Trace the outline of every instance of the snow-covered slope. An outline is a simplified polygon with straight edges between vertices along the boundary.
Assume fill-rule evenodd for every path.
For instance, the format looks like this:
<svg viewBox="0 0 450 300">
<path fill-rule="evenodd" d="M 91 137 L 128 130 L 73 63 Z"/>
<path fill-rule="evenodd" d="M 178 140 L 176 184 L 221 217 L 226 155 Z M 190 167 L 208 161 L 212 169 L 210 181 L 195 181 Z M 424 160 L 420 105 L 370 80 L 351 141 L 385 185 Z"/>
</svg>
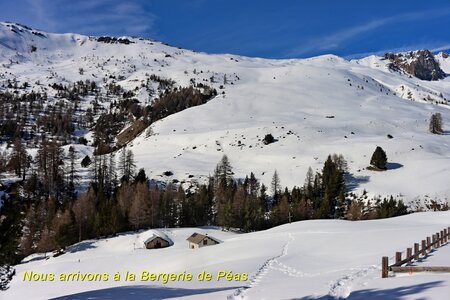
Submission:
<svg viewBox="0 0 450 300">
<path fill-rule="evenodd" d="M 273 60 L 226 55 L 209 55 L 171 47 L 158 42 L 128 37 L 129 44 L 99 42 L 97 38 L 71 34 L 50 34 L 15 24 L 0 23 L 0 85 L 14 78 L 20 83 L 29 82 L 32 89 L 55 93 L 47 85 L 54 83 L 65 83 L 89 79 L 103 87 L 115 77 L 117 82 L 127 89 L 136 91 L 137 97 L 143 104 L 153 100 L 142 86 L 150 74 L 173 79 L 181 86 L 187 86 L 193 80 L 211 85 L 219 91 L 219 95 L 204 105 L 191 108 L 154 123 L 151 127 L 153 134 L 148 130 L 129 144 L 137 159 L 137 167 L 144 167 L 149 176 L 159 180 L 202 181 L 210 174 L 223 154 L 228 154 L 237 178 L 243 177 L 253 171 L 262 182 L 269 184 L 274 170 L 278 171 L 283 186 L 303 185 L 308 166 L 319 171 L 328 154 L 341 153 L 348 161 L 353 189 L 357 191 L 367 190 L 372 195 L 400 195 L 407 200 L 426 197 L 438 197 L 443 200 L 450 195 L 447 179 L 450 175 L 450 118 L 448 102 L 450 98 L 450 78 L 429 82 L 390 70 L 382 58 L 373 56 L 350 62 L 331 54 L 308 59 Z M 365 169 L 376 146 L 381 146 L 386 152 L 390 163 L 388 172 L 373 172 Z M 445 135 L 428 134 L 428 125 L 431 114 L 439 111 L 443 116 Z M 436 56 L 445 72 L 449 72 L 450 57 Z M 269 132 L 279 141 L 265 146 L 261 141 Z M 174 172 L 172 177 L 162 176 L 164 171 Z"/>
<path fill-rule="evenodd" d="M 444 52 L 440 52 L 435 56 L 440 65 L 441 68 L 445 73 L 450 74 L 450 57 L 448 53 Z"/>
<path fill-rule="evenodd" d="M 314 299 L 324 297 L 351 297 L 348 299 L 379 299 L 383 295 L 405 299 L 444 299 L 449 292 L 450 277 L 444 274 L 401 276 L 381 279 L 380 261 L 382 256 L 390 256 L 392 260 L 395 251 L 402 251 L 424 238 L 448 226 L 450 212 L 427 212 L 389 219 L 353 222 L 338 220 L 320 220 L 296 222 L 259 232 L 244 234 L 227 233 L 213 228 L 164 229 L 124 234 L 113 238 L 85 241 L 68 248 L 68 253 L 47 259 L 36 255 L 27 259 L 28 262 L 16 266 L 16 275 L 10 283 L 10 288 L 1 294 L 2 299 L 45 299 L 59 297 L 63 299 L 162 299 L 171 298 L 194 299 L 273 299 Z M 216 275 L 219 270 L 248 275 L 248 280 L 227 280 L 214 277 L 211 281 L 203 282 L 194 279 L 188 282 L 139 281 L 139 276 L 144 270 L 153 273 L 191 273 L 196 277 L 198 273 L 205 271 Z M 194 232 L 206 233 L 221 240 L 221 244 L 193 250 L 189 249 L 186 238 Z M 58 279 L 59 273 L 108 273 L 108 281 L 83 281 L 65 282 Z M 169 248 L 151 250 L 143 249 L 143 240 L 154 233 L 167 235 L 175 244 Z M 43 274 L 53 273 L 58 278 L 52 281 L 22 281 L 25 271 Z M 124 281 L 125 271 L 138 274 L 136 281 Z M 448 245 L 433 253 L 430 260 L 447 251 Z M 441 256 L 439 263 L 448 265 L 449 259 Z M 114 282 L 113 274 L 120 271 L 121 279 Z"/>
</svg>

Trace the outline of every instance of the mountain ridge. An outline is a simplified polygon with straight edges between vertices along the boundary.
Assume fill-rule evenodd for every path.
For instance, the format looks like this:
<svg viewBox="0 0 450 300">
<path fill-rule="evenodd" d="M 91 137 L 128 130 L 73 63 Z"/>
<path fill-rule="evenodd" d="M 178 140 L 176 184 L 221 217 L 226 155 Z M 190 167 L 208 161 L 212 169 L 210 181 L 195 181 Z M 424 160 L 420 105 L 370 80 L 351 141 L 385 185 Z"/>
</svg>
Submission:
<svg viewBox="0 0 450 300">
<path fill-rule="evenodd" d="M 335 152 L 343 154 L 349 160 L 349 171 L 356 183 L 356 191 L 368 190 L 372 195 L 395 195 L 412 200 L 418 197 L 448 197 L 450 192 L 442 178 L 450 174 L 450 168 L 443 168 L 441 162 L 449 159 L 447 144 L 448 135 L 434 136 L 427 133 L 428 119 L 432 112 L 441 112 L 445 124 L 449 124 L 448 107 L 450 84 L 448 77 L 430 82 L 392 71 L 383 57 L 369 57 L 349 61 L 334 55 L 325 55 L 313 58 L 276 60 L 224 54 L 211 55 L 168 46 L 162 43 L 140 38 L 121 37 L 131 42 L 106 43 L 98 38 L 72 34 L 50 34 L 12 23 L 1 23 L 0 40 L 0 61 L 2 65 L 0 77 L 0 90 L 4 92 L 28 93 L 32 91 L 46 93 L 51 101 L 59 99 L 56 91 L 48 86 L 55 84 L 69 85 L 80 80 L 94 81 L 100 91 L 102 111 L 108 111 L 111 102 L 123 102 L 123 97 L 109 94 L 108 85 L 118 84 L 126 91 L 133 91 L 133 97 L 142 107 L 150 105 L 167 89 L 160 89 L 159 83 L 150 79 L 150 74 L 176 82 L 174 87 L 185 87 L 201 83 L 216 89 L 220 94 L 203 105 L 186 109 L 156 122 L 146 129 L 128 145 L 135 153 L 138 167 L 144 167 L 151 177 L 170 182 L 176 180 L 187 185 L 205 180 L 223 154 L 229 155 L 239 178 L 252 171 L 265 183 L 269 184 L 274 170 L 280 172 L 282 184 L 289 187 L 302 185 L 308 166 L 319 171 L 327 155 Z M 370 156 L 377 145 L 384 146 L 391 162 L 403 166 L 381 174 L 366 170 Z M 71 142 L 81 153 L 93 155 L 93 128 L 78 130 L 89 142 L 87 146 Z M 93 107 L 94 96 L 88 95 L 81 99 L 79 115 Z M 270 132 L 279 141 L 270 145 L 263 145 L 261 139 Z M 447 73 L 448 59 L 440 55 L 437 59 Z M 27 82 L 28 87 L 23 89 L 14 88 L 14 81 L 20 86 Z M 131 116 L 131 121 L 126 123 L 122 131 L 139 118 Z M 174 175 L 168 177 L 161 175 L 170 170 Z M 425 179 L 414 179 L 417 173 Z M 407 187 L 408 182 L 415 182 L 411 188 Z M 395 137 L 391 140 L 385 137 L 389 134 Z"/>
</svg>

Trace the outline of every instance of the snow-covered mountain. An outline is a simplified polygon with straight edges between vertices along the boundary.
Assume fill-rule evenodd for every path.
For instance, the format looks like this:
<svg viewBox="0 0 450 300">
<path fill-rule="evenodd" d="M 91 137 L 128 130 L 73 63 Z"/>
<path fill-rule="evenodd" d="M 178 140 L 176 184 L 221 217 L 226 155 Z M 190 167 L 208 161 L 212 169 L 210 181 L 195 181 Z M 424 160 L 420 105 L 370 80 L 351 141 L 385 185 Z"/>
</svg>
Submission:
<svg viewBox="0 0 450 300">
<path fill-rule="evenodd" d="M 58 103 L 74 101 L 65 87 L 82 82 L 76 89 L 93 88 L 82 95 L 73 111 L 76 127 L 72 135 L 61 139 L 66 150 L 72 145 L 78 152 L 78 164 L 84 156 L 94 154 L 94 128 L 104 112 L 120 112 L 121 103 L 137 103 L 143 107 L 152 107 L 168 90 L 192 85 L 213 87 L 219 93 L 204 104 L 190 107 L 158 120 L 143 130 L 138 114 L 128 114 L 112 144 L 116 146 L 125 141 L 135 154 L 137 167 L 144 167 L 149 178 L 167 182 L 178 181 L 185 184 L 204 181 L 225 153 L 230 158 L 235 177 L 240 178 L 252 172 L 268 186 L 276 169 L 283 185 L 289 187 L 303 185 L 308 167 L 320 171 L 327 156 L 333 153 L 343 154 L 348 163 L 347 186 L 349 190 L 377 195 L 393 195 L 408 200 L 429 198 L 446 201 L 450 194 L 450 112 L 450 59 L 447 53 L 432 54 L 424 51 L 389 55 L 385 57 L 372 56 L 350 61 L 331 55 L 302 59 L 273 60 L 232 55 L 212 55 L 176 48 L 152 40 L 130 37 L 91 37 L 75 34 L 54 34 L 11 23 L 0 23 L 0 92 L 20 96 L 34 92 L 48 95 L 32 103 L 27 100 L 13 108 L 19 111 L 24 104 L 32 115 L 18 113 L 26 128 L 33 131 L 34 138 L 27 137 L 22 140 L 29 154 L 36 155 L 36 143 L 50 126 L 33 118 L 42 111 L 52 111 L 58 120 Z M 352 222 L 341 220 L 312 220 L 292 223 L 257 232 L 238 234 L 213 227 L 160 229 L 123 233 L 113 237 L 84 241 L 68 247 L 61 256 L 33 254 L 14 267 L 16 271 L 8 290 L 0 292 L 1 299 L 87 299 L 159 299 L 172 298 L 195 299 L 310 299 L 351 298 L 355 299 L 386 298 L 422 298 L 441 299 L 448 295 L 449 279 L 444 274 L 402 276 L 380 279 L 380 258 L 393 254 L 448 226 L 449 212 L 425 212 L 389 219 Z M 180 281 L 125 281 L 124 272 L 187 273 L 197 274 L 206 271 L 216 275 L 220 270 L 247 275 L 242 280 Z M 217 245 L 194 250 L 188 248 L 186 238 L 196 231 L 222 241 Z M 366 169 L 376 146 L 381 146 L 387 153 L 389 164 L 385 173 Z M 417 264 L 426 265 L 448 265 L 448 244 Z M 169 238 L 171 246 L 164 249 L 146 250 L 143 242 L 153 235 Z M 441 112 L 445 134 L 435 136 L 428 131 L 430 115 Z M 444 73 L 430 81 L 414 77 L 417 63 L 433 74 Z M 49 274 L 71 273 L 73 281 L 47 280 Z M 77 277 L 88 273 L 108 275 L 108 280 L 82 280 Z M 93 126 L 80 126 L 88 112 L 93 115 Z M 5 187 L 16 180 L 8 173 L 0 182 Z M 272 134 L 276 142 L 267 144 L 262 141 L 267 134 Z M 26 280 L 25 272 L 38 274 L 39 280 Z M 87 171 L 80 168 L 81 182 L 88 181 Z M 9 152 L 8 142 L 1 140 L 0 150 Z M 0 269 L 0 281 L 6 282 L 7 272 Z M 17 120 L 13 112 L 4 113 L 12 120 Z M 118 271 L 122 279 L 115 281 L 113 276 Z M 89 140 L 85 146 L 80 137 Z"/>
<path fill-rule="evenodd" d="M 341 153 L 347 159 L 352 189 L 359 191 L 367 190 L 371 195 L 396 195 L 408 200 L 427 197 L 445 199 L 450 195 L 447 179 L 450 175 L 450 116 L 449 112 L 450 78 L 431 81 L 422 80 L 389 66 L 391 60 L 375 56 L 349 61 L 331 54 L 307 59 L 276 60 L 227 55 L 212 55 L 180 49 L 147 39 L 128 37 L 89 37 L 76 34 L 54 34 L 11 23 L 0 23 L 0 90 L 21 93 L 33 91 L 47 93 L 49 103 L 56 100 L 57 90 L 50 88 L 52 84 L 68 84 L 81 80 L 89 80 L 105 91 L 108 84 L 113 82 L 134 93 L 136 99 L 143 105 L 150 104 L 158 95 L 158 85 L 148 81 L 151 75 L 176 81 L 176 86 L 186 87 L 193 83 L 204 83 L 216 89 L 220 94 L 205 104 L 187 109 L 155 122 L 128 145 L 135 155 L 138 167 L 144 167 L 149 177 L 165 181 L 177 180 L 182 182 L 203 181 L 212 171 L 223 154 L 228 154 L 237 178 L 243 177 L 253 171 L 262 182 L 269 184 L 275 169 L 279 173 L 282 185 L 289 187 L 303 185 L 308 166 L 320 171 L 328 154 Z M 374 172 L 366 169 L 376 146 L 381 146 L 387 153 L 389 163 L 387 172 Z M 436 111 L 443 115 L 444 135 L 433 135 L 428 132 L 429 118 Z M 447 54 L 441 53 L 434 56 L 444 73 L 450 73 L 450 59 Z M 81 154 L 91 154 L 94 147 L 75 144 Z M 276 143 L 265 145 L 261 140 L 269 133 L 275 137 Z M 100 104 L 107 109 L 113 100 L 106 93 Z M 87 96 L 82 104 L 84 110 L 90 107 L 92 99 Z M 92 131 L 77 132 L 92 142 Z M 18 90 L 7 83 L 12 82 L 21 87 L 26 81 L 27 87 Z M 164 176 L 164 171 L 170 171 L 174 175 Z"/>
</svg>

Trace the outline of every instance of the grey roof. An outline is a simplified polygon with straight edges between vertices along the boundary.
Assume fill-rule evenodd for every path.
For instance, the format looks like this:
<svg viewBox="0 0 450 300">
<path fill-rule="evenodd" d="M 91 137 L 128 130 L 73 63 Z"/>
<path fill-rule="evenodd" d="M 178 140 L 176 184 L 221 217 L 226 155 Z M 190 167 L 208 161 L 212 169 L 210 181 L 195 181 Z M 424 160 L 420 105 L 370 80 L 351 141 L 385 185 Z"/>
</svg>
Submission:
<svg viewBox="0 0 450 300">
<path fill-rule="evenodd" d="M 164 238 L 154 234 L 155 235 L 153 235 L 149 238 L 144 241 L 144 244 L 146 244 L 157 238 L 159 238 L 166 241 L 170 244 L 170 240 L 169 242 L 168 240 Z"/>
<path fill-rule="evenodd" d="M 217 243 L 221 243 L 218 240 L 210 236 L 197 233 L 193 233 L 187 240 L 192 243 L 199 244 L 200 244 L 203 239 L 207 237 L 216 242 Z"/>
</svg>

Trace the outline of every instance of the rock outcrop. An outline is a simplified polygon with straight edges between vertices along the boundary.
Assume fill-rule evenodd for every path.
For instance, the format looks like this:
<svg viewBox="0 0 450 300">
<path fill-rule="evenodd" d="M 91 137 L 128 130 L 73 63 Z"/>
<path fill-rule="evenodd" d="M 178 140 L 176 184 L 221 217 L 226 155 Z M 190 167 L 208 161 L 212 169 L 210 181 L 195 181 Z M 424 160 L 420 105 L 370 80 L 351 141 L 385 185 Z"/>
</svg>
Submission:
<svg viewBox="0 0 450 300">
<path fill-rule="evenodd" d="M 412 52 L 404 53 L 386 53 L 384 57 L 390 61 L 389 68 L 395 71 L 403 70 L 405 72 L 420 79 L 429 81 L 443 79 L 446 75 L 444 71 L 440 67 L 433 54 L 428 50 L 421 50 Z"/>
</svg>

